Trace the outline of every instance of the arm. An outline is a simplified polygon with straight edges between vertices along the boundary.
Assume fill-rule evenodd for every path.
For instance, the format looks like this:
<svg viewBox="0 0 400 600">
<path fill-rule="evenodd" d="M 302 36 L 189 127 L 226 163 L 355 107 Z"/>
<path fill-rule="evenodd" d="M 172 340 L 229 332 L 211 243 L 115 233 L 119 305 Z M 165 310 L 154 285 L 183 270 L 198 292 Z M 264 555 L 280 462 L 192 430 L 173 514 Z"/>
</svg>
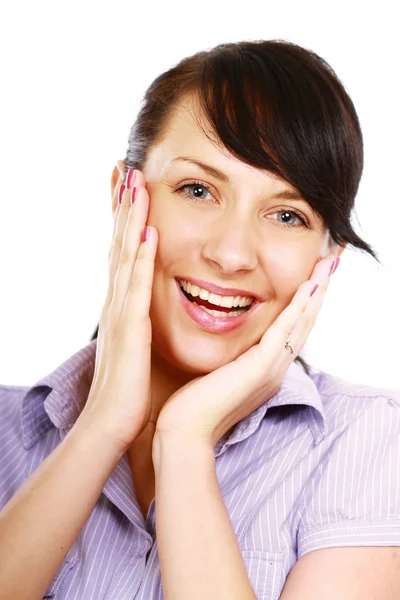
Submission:
<svg viewBox="0 0 400 600">
<path fill-rule="evenodd" d="M 197 440 L 184 443 L 179 435 L 165 434 L 163 438 L 156 432 L 153 443 L 153 459 L 156 481 L 156 527 L 164 596 L 165 600 L 201 600 L 205 598 L 223 600 L 255 600 L 256 596 L 252 590 L 232 526 L 221 495 L 216 476 L 214 452 L 211 446 Z M 280 598 L 284 600 L 362 600 L 394 600 L 400 598 L 400 547 L 347 547 L 329 548 L 310 552 L 301 557 L 290 572 Z"/>
<path fill-rule="evenodd" d="M 256 596 L 251 586 L 234 531 L 221 494 L 216 476 L 214 452 L 212 446 L 205 442 L 192 439 L 186 443 L 178 436 L 156 433 L 153 442 L 153 456 L 156 484 L 156 527 L 164 596 L 165 600 L 202 600 L 206 598 L 218 598 L 218 600 L 256 600 Z"/>
<path fill-rule="evenodd" d="M 158 418 L 153 444 L 153 461 L 155 472 L 157 536 L 163 585 L 166 600 L 213 598 L 235 600 L 256 599 L 238 543 L 218 485 L 215 468 L 214 448 L 218 440 L 231 428 L 276 394 L 292 359 L 285 347 L 288 333 L 296 327 L 296 339 L 305 341 L 315 322 L 333 267 L 332 254 L 317 263 L 309 280 L 302 282 L 289 304 L 267 328 L 260 341 L 234 360 L 205 375 L 194 378 L 172 394 L 162 408 Z"/>
<path fill-rule="evenodd" d="M 49 585 L 88 518 L 105 484 L 121 455 L 107 440 L 100 427 L 79 419 L 64 440 L 41 464 L 22 485 L 0 513 L 0 600 L 38 600 L 42 598 Z"/>
<path fill-rule="evenodd" d="M 295 564 L 287 578 L 280 600 L 398 600 L 400 596 L 400 547 L 333 547 L 310 552 L 302 556 Z"/>
</svg>

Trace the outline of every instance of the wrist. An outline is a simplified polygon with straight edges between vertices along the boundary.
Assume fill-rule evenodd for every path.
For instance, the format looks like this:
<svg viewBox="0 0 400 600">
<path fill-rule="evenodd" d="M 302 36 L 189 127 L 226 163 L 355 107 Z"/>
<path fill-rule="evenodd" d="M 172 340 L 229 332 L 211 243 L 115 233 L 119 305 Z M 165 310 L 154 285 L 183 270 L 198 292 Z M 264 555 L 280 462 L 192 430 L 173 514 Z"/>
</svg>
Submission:
<svg viewBox="0 0 400 600">
<path fill-rule="evenodd" d="M 112 435 L 105 424 L 92 413 L 83 411 L 78 418 L 71 431 L 74 431 L 75 435 L 81 435 L 88 439 L 91 439 L 95 445 L 108 455 L 110 455 L 117 463 L 129 447 L 119 441 L 117 437 Z"/>
<path fill-rule="evenodd" d="M 152 456 L 155 473 L 161 468 L 161 464 L 167 462 L 171 459 L 177 464 L 183 465 L 192 465 L 201 462 L 215 463 L 214 449 L 210 440 L 199 436 L 182 432 L 164 431 L 156 429 L 153 439 L 152 452 Z"/>
</svg>

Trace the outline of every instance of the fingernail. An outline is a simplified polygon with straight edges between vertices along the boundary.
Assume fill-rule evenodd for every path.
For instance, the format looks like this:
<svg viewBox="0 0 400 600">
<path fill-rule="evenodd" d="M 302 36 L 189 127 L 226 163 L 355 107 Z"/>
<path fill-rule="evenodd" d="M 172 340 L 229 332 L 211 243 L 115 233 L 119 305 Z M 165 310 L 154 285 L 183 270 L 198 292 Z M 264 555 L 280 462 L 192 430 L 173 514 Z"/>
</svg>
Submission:
<svg viewBox="0 0 400 600">
<path fill-rule="evenodd" d="M 135 170 L 133 169 L 129 169 L 128 172 L 126 181 L 126 185 L 127 189 L 129 189 L 131 188 L 135 178 Z"/>
<path fill-rule="evenodd" d="M 336 259 L 332 262 L 329 274 L 329 278 L 332 274 L 336 263 Z"/>
<path fill-rule="evenodd" d="M 340 258 L 338 257 L 336 260 L 335 266 L 332 273 L 333 274 L 336 270 L 340 262 Z"/>
<path fill-rule="evenodd" d="M 131 204 L 132 206 L 136 198 L 137 192 L 137 188 L 135 187 L 132 188 L 131 197 Z"/>
<path fill-rule="evenodd" d="M 316 284 L 312 290 L 310 294 L 310 297 L 314 294 L 318 287 L 318 284 Z"/>
<path fill-rule="evenodd" d="M 149 231 L 149 227 L 147 226 L 146 225 L 143 231 L 142 242 L 144 242 L 148 239 Z"/>
<path fill-rule="evenodd" d="M 122 202 L 123 194 L 125 190 L 126 187 L 125 184 L 121 183 L 118 194 L 118 201 L 120 205 Z"/>
</svg>

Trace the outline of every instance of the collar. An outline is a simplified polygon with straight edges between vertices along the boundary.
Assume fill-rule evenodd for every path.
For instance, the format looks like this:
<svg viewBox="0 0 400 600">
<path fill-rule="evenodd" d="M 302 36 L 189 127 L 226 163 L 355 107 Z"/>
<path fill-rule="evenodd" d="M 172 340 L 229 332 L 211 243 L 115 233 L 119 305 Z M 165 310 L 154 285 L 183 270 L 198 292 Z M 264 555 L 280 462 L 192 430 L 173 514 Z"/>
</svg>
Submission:
<svg viewBox="0 0 400 600">
<path fill-rule="evenodd" d="M 22 402 L 20 420 L 24 448 L 30 448 L 52 427 L 59 428 L 62 439 L 76 421 L 85 405 L 90 389 L 94 373 L 97 338 L 70 357 L 53 371 L 44 377 L 27 390 Z"/>
<path fill-rule="evenodd" d="M 247 438 L 256 431 L 270 408 L 279 406 L 302 405 L 308 408 L 306 415 L 307 422 L 312 434 L 315 446 L 326 436 L 326 418 L 324 409 L 317 385 L 321 371 L 310 366 L 310 377 L 299 364 L 292 362 L 284 376 L 277 393 L 271 398 L 237 424 L 229 435 L 225 434 L 219 441 L 216 447 L 217 455 L 223 452 L 227 446 L 234 444 Z"/>
<path fill-rule="evenodd" d="M 53 371 L 27 390 L 22 401 L 20 419 L 24 448 L 29 449 L 52 427 L 58 428 L 63 439 L 73 425 L 83 409 L 89 393 L 94 373 L 97 339 L 91 341 Z M 238 423 L 219 440 L 215 448 L 215 456 L 221 454 L 226 447 L 246 439 L 259 427 L 269 408 L 287 405 L 303 405 L 309 407 L 306 417 L 316 445 L 324 437 L 326 424 L 324 411 L 320 395 L 316 383 L 319 371 L 311 367 L 311 376 L 307 375 L 301 366 L 293 361 L 284 376 L 277 393 L 249 415 Z"/>
</svg>

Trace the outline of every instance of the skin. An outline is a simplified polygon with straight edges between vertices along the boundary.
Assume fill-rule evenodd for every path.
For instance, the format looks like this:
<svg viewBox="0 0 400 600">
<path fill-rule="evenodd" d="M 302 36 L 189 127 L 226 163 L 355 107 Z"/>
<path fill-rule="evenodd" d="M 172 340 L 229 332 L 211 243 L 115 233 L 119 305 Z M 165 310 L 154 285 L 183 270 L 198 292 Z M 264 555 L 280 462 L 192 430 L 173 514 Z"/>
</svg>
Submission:
<svg viewBox="0 0 400 600">
<path fill-rule="evenodd" d="M 320 217 L 314 214 L 307 202 L 272 198 L 276 194 L 284 190 L 296 191 L 289 184 L 270 173 L 247 165 L 231 155 L 216 141 L 212 142 L 200 128 L 199 121 L 213 138 L 193 99 L 187 97 L 173 113 L 164 136 L 150 151 L 142 172 L 144 179 L 137 178 L 145 184 L 150 196 L 148 224 L 158 228 L 159 238 L 155 266 L 150 314 L 153 334 L 151 371 L 152 407 L 151 421 L 156 422 L 163 405 L 174 392 L 194 378 L 212 371 L 235 359 L 259 341 L 267 329 L 290 302 L 301 283 L 310 277 L 316 263 L 331 252 L 328 233 Z M 239 329 L 224 334 L 213 334 L 200 329 L 181 309 L 176 299 L 175 278 L 179 276 L 191 275 L 227 287 L 238 287 L 260 295 L 265 302 L 257 314 Z M 147 480 L 147 486 L 153 494 L 153 476 L 145 475 L 152 469 L 151 452 L 155 423 L 150 423 L 127 451 L 132 464 Z M 222 182 L 191 163 L 171 162 L 178 156 L 191 157 L 218 168 L 229 177 L 229 182 Z M 119 160 L 112 174 L 112 212 L 117 208 L 117 191 L 125 164 Z M 200 195 L 204 202 L 195 202 L 186 197 L 185 192 L 195 199 L 195 185 L 179 192 L 174 191 L 192 179 L 211 187 Z M 296 208 L 305 218 L 309 228 L 304 227 L 293 212 L 290 219 L 283 213 Z M 338 257 L 344 251 L 344 246 L 333 250 Z"/>
</svg>

